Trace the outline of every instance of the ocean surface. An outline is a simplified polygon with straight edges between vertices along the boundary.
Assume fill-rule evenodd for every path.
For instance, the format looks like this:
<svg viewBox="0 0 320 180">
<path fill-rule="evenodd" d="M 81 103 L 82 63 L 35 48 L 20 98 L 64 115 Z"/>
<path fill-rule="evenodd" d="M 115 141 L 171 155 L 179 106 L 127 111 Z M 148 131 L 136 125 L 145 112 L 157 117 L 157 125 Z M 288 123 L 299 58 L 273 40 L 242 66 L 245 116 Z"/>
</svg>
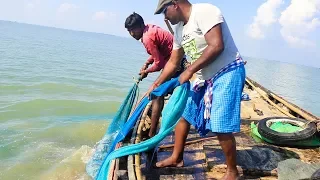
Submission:
<svg viewBox="0 0 320 180">
<path fill-rule="evenodd" d="M 148 57 L 141 43 L 133 39 L 102 34 L 74 31 L 1 21 L 0 22 L 0 176 L 0 180 L 13 179 L 89 179 L 85 172 L 85 165 L 96 142 L 101 139 L 107 128 L 109 123 L 127 92 L 134 82 L 133 77 L 136 77 L 141 66 Z M 289 101 L 320 117 L 320 69 L 254 58 L 244 57 L 248 62 L 246 66 L 248 76 Z M 140 83 L 140 95 L 144 93 L 158 74 L 155 73 Z"/>
</svg>

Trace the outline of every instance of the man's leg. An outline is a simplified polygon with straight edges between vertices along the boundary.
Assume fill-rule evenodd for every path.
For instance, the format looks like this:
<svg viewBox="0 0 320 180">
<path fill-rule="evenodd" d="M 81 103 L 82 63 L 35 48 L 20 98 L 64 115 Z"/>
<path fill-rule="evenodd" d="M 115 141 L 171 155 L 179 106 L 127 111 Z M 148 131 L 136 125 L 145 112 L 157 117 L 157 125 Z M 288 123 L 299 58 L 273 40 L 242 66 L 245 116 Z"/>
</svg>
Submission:
<svg viewBox="0 0 320 180">
<path fill-rule="evenodd" d="M 236 144 L 235 139 L 233 134 L 232 133 L 220 134 L 217 134 L 218 138 L 219 141 L 225 156 L 226 157 L 227 171 L 223 179 L 228 180 L 235 180 L 239 176 L 238 171 L 236 165 Z"/>
<path fill-rule="evenodd" d="M 242 65 L 231 70 L 226 72 L 216 79 L 213 84 L 212 101 L 210 120 L 211 130 L 217 134 L 220 144 L 225 156 L 226 160 L 227 167 L 227 171 L 222 180 L 236 180 L 239 176 L 236 166 L 236 144 L 235 139 L 233 133 L 240 132 L 240 127 L 241 121 L 240 117 L 241 105 L 241 97 L 245 81 L 245 69 Z"/>
<path fill-rule="evenodd" d="M 159 120 L 164 104 L 164 96 L 160 96 L 152 100 L 152 106 L 151 123 L 151 127 L 149 133 L 149 137 L 153 137 L 156 133 L 156 130 Z"/>
<path fill-rule="evenodd" d="M 171 156 L 166 159 L 156 163 L 156 167 L 165 167 L 170 166 L 181 167 L 184 165 L 183 156 L 185 142 L 190 129 L 190 125 L 184 118 L 180 118 L 180 119 L 175 129 L 175 142 L 173 152 Z"/>
</svg>

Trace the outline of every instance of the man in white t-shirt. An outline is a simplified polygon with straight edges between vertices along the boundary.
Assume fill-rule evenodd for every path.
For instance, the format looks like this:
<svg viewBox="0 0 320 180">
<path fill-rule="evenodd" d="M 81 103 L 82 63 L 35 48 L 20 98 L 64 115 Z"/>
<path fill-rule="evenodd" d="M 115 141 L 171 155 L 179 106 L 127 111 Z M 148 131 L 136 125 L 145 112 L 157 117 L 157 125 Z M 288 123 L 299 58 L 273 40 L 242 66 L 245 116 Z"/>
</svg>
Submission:
<svg viewBox="0 0 320 180">
<path fill-rule="evenodd" d="M 223 151 L 226 157 L 227 171 L 223 179 L 235 179 L 239 177 L 236 165 L 236 145 L 233 133 L 240 132 L 240 108 L 241 96 L 245 81 L 245 73 L 244 64 L 232 37 L 221 11 L 214 5 L 205 3 L 201 4 L 192 4 L 187 0 L 159 0 L 155 14 L 165 14 L 165 19 L 169 20 L 171 24 L 176 25 L 174 36 L 174 42 L 172 54 L 163 71 L 154 84 L 150 87 L 149 92 L 164 82 L 172 76 L 176 70 L 180 62 L 181 57 L 185 54 L 191 57 L 191 65 L 180 75 L 179 80 L 181 84 L 185 83 L 192 78 L 191 92 L 182 116 L 177 125 L 175 131 L 175 144 L 172 155 L 168 158 L 156 164 L 157 167 L 161 167 L 174 166 L 179 167 L 183 166 L 183 157 L 184 145 L 191 125 L 195 126 L 201 136 L 203 136 L 210 131 L 216 133 Z"/>
</svg>

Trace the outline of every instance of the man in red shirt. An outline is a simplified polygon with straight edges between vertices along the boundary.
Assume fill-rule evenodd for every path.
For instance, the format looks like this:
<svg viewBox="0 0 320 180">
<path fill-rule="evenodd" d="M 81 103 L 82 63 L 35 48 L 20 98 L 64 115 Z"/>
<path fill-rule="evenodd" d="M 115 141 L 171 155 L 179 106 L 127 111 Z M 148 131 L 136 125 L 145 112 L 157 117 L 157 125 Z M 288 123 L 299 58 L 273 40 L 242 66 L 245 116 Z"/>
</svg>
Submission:
<svg viewBox="0 0 320 180">
<path fill-rule="evenodd" d="M 170 58 L 172 50 L 173 44 L 173 35 L 169 32 L 155 25 L 147 24 L 145 25 L 143 18 L 138 14 L 134 12 L 134 13 L 127 17 L 125 23 L 125 27 L 133 38 L 137 40 L 141 40 L 147 52 L 150 56 L 142 67 L 140 71 L 141 79 L 147 77 L 148 73 L 156 72 L 162 70 Z M 164 103 L 164 97 L 158 97 L 152 101 L 152 105 L 151 126 L 149 133 L 149 137 L 153 137 L 155 135 L 156 129 Z M 186 60 L 181 62 L 181 66 L 173 77 L 179 76 L 184 69 L 182 65 L 186 64 Z M 148 66 L 152 64 L 151 68 Z"/>
</svg>

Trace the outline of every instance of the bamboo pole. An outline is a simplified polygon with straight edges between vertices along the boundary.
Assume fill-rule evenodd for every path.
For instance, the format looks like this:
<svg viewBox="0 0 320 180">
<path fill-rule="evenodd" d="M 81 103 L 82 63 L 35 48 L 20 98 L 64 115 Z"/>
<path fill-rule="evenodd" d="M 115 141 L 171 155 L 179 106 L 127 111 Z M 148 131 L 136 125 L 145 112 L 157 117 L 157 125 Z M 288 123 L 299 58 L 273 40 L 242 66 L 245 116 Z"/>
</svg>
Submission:
<svg viewBox="0 0 320 180">
<path fill-rule="evenodd" d="M 174 32 L 168 20 L 165 20 L 165 22 L 168 28 L 172 35 L 174 35 Z"/>
<path fill-rule="evenodd" d="M 185 144 L 186 145 L 194 144 L 197 143 L 208 140 L 216 139 L 218 137 L 214 136 L 210 136 L 212 137 L 201 137 L 197 139 L 193 140 L 186 141 Z M 170 144 L 159 146 L 159 149 L 163 149 L 170 148 L 174 147 L 174 143 Z"/>
</svg>

